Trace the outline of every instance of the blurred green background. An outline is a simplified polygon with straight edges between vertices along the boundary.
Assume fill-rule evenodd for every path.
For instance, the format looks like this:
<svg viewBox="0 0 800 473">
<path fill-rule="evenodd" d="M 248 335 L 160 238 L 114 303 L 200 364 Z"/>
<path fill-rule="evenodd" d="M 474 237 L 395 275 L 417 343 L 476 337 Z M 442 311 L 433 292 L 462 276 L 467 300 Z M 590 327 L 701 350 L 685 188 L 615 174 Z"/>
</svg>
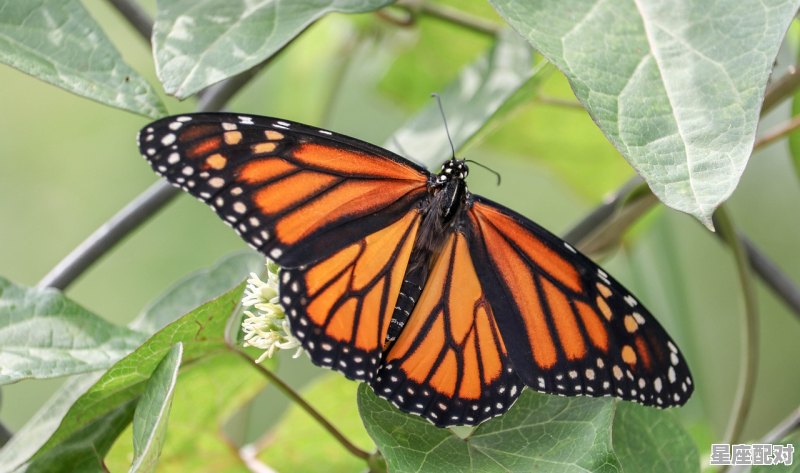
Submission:
<svg viewBox="0 0 800 473">
<path fill-rule="evenodd" d="M 19 284 L 33 285 L 96 228 L 157 179 L 136 151 L 135 134 L 149 120 L 76 97 L 5 66 L 0 71 L 0 274 Z M 287 118 L 324 127 L 379 144 L 429 100 L 429 93 L 440 89 L 492 44 L 488 37 L 428 18 L 405 30 L 370 15 L 347 17 L 334 14 L 312 27 L 231 102 L 230 110 Z M 692 218 L 659 206 L 638 224 L 620 249 L 602 264 L 643 300 L 683 348 L 696 379 L 696 394 L 686 407 L 675 411 L 695 437 L 702 452 L 722 438 L 736 386 L 740 361 L 739 331 L 742 308 L 737 276 L 730 252 Z M 493 176 L 476 168 L 470 176 L 471 191 L 508 205 L 561 235 L 633 173 L 583 110 L 537 100 L 528 102 L 463 153 L 503 174 L 502 186 L 495 186 Z M 91 310 L 121 325 L 130 321 L 148 302 L 189 272 L 210 266 L 222 256 L 246 246 L 203 205 L 184 195 L 131 235 L 73 285 L 66 294 Z M 735 223 L 794 281 L 799 283 L 800 185 L 790 165 L 786 145 L 781 142 L 755 154 L 729 204 Z M 759 284 L 761 343 L 758 384 L 744 438 L 757 439 L 800 404 L 800 328 L 798 317 Z M 133 67 L 157 85 L 149 46 L 104 2 L 85 2 L 88 8 Z M 60 383 L 56 380 L 30 381 L 3 387 L 0 420 L 12 430 L 19 429 Z M 250 414 L 241 415 L 244 437 L 253 438 L 287 406 L 277 393 L 266 394 Z M 284 358 L 280 372 L 297 388 L 321 373 L 304 359 Z M 555 72 L 543 86 L 543 95 L 575 102 L 565 79 Z M 193 110 L 193 103 L 165 99 L 170 114 Z M 788 111 L 784 106 L 765 119 L 763 129 L 787 119 Z M 491 17 L 489 4 L 472 2 L 458 7 Z"/>
</svg>

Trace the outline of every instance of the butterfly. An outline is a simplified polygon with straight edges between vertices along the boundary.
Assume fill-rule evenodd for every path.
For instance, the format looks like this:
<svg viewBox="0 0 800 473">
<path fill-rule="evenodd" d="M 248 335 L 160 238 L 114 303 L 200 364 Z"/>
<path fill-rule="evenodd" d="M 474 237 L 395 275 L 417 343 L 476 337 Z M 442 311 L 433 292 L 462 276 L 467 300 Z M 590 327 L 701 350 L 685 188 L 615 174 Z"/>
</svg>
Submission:
<svg viewBox="0 0 800 473">
<path fill-rule="evenodd" d="M 141 153 L 159 175 L 212 207 L 248 244 L 281 266 L 279 294 L 293 333 L 316 364 L 369 384 L 375 392 L 403 411 L 419 415 L 438 426 L 475 425 L 507 411 L 525 386 L 540 392 L 562 395 L 609 396 L 658 407 L 683 405 L 694 389 L 688 366 L 674 342 L 647 309 L 617 281 L 575 248 L 515 211 L 469 191 L 465 180 L 469 171 L 466 161 L 452 158 L 436 174 L 383 148 L 326 130 L 276 118 L 222 113 L 204 113 L 166 117 L 142 128 L 137 139 Z"/>
</svg>

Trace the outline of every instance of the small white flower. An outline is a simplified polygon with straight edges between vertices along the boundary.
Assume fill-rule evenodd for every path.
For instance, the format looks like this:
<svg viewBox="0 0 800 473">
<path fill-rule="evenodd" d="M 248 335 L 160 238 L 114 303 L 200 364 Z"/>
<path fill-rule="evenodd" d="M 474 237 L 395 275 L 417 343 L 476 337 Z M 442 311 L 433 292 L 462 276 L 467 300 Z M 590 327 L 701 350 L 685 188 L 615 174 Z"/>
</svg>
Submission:
<svg viewBox="0 0 800 473">
<path fill-rule="evenodd" d="M 256 363 L 273 356 L 275 352 L 282 349 L 286 350 L 298 348 L 292 358 L 297 358 L 303 350 L 299 340 L 292 335 L 289 323 L 284 310 L 279 301 L 278 292 L 278 266 L 268 261 L 267 266 L 267 282 L 263 281 L 254 273 L 250 274 L 242 301 L 242 305 L 252 309 L 244 311 L 246 316 L 242 323 L 242 328 L 244 332 L 244 347 L 251 346 L 264 350 L 263 354 L 256 359 Z"/>
</svg>

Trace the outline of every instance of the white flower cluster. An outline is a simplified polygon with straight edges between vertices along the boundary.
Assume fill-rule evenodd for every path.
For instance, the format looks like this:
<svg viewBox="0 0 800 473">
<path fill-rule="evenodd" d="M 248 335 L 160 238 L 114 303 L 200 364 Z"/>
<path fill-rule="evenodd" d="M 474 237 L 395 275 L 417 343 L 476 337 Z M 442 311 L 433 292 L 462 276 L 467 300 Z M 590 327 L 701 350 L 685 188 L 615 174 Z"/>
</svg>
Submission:
<svg viewBox="0 0 800 473">
<path fill-rule="evenodd" d="M 263 354 L 256 359 L 256 364 L 274 355 L 277 350 L 298 348 L 293 358 L 299 357 L 303 350 L 298 339 L 291 334 L 289 323 L 284 310 L 279 302 L 278 291 L 278 266 L 268 261 L 267 268 L 267 282 L 263 281 L 254 273 L 250 274 L 242 301 L 243 306 L 251 309 L 244 312 L 246 317 L 242 322 L 242 328 L 244 332 L 244 347 L 251 346 L 264 350 Z"/>
</svg>

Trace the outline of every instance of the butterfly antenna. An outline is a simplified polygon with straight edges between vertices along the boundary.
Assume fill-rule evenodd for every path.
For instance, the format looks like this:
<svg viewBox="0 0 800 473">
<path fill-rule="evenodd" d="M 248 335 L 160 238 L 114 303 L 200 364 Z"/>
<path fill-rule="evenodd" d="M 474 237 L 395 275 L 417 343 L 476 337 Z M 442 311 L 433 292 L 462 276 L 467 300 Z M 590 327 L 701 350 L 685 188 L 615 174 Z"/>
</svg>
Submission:
<svg viewBox="0 0 800 473">
<path fill-rule="evenodd" d="M 452 155 L 453 159 L 455 159 L 455 150 L 453 142 L 449 132 L 449 128 L 446 119 L 446 115 L 444 111 L 441 99 L 438 93 L 432 93 L 431 96 L 435 98 L 437 102 L 441 114 L 445 129 L 447 137 L 451 147 Z"/>
<path fill-rule="evenodd" d="M 496 171 L 490 168 L 489 167 L 478 162 L 470 159 L 466 159 L 463 161 L 472 163 L 477 165 L 481 167 L 494 174 L 497 178 L 497 185 L 499 186 L 501 183 L 501 174 Z"/>
</svg>

